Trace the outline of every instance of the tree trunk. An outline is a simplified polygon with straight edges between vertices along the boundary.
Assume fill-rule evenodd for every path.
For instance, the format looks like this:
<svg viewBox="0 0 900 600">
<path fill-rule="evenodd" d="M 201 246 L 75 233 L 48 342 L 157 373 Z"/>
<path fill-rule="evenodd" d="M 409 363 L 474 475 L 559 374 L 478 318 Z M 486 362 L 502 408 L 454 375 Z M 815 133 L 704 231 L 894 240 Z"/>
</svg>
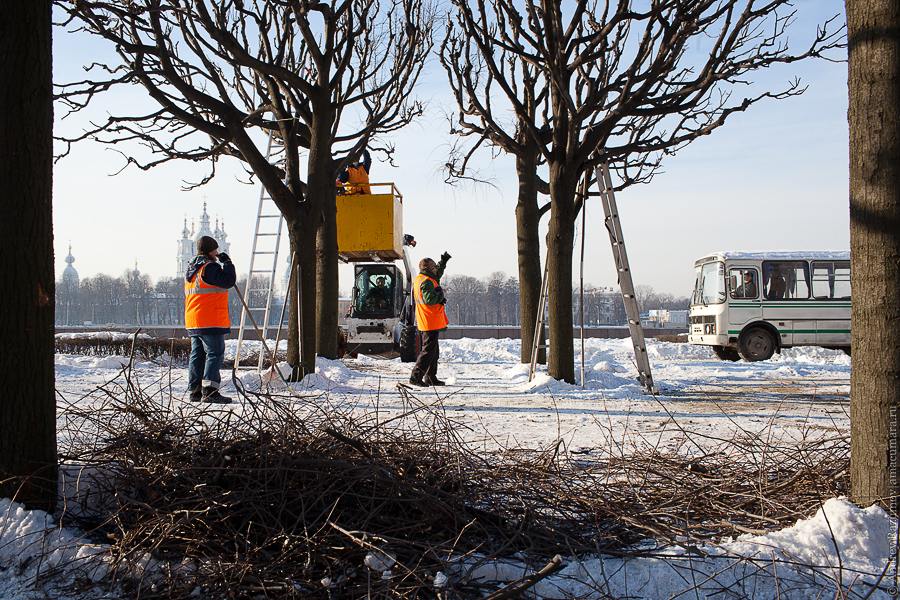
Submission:
<svg viewBox="0 0 900 600">
<path fill-rule="evenodd" d="M 551 213 L 547 241 L 548 249 L 549 341 L 548 373 L 553 378 L 574 384 L 574 354 L 572 300 L 572 256 L 574 240 L 574 220 L 576 215 L 574 202 L 575 186 L 568 180 L 573 179 L 561 165 L 551 163 L 550 170 Z"/>
<path fill-rule="evenodd" d="M 851 249 L 853 282 L 852 322 L 851 427 L 851 488 L 854 501 L 862 507 L 877 502 L 897 516 L 898 512 L 898 444 L 900 400 L 900 4 L 895 0 L 847 0 L 849 48 L 850 202 Z"/>
<path fill-rule="evenodd" d="M 49 2 L 13 2 L 4 4 L 4 13 L 0 21 L 0 193 L 4 201 L 4 216 L 0 221 L 0 254 L 3 258 L 4 293 L 0 295 L 0 403 L 0 497 L 10 497 L 30 507 L 53 511 L 57 497 L 56 412 L 54 370 L 54 292 L 52 209 L 52 149 L 51 8 Z"/>
<path fill-rule="evenodd" d="M 515 212 L 516 217 L 520 308 L 521 352 L 521 362 L 527 364 L 531 362 L 543 273 L 541 268 L 540 251 L 538 194 L 536 182 L 537 173 L 536 154 L 529 157 L 516 156 L 516 166 L 519 180 L 518 201 Z M 546 351 L 540 348 L 536 362 L 546 364 Z"/>
<path fill-rule="evenodd" d="M 314 221 L 305 214 L 299 219 L 286 219 L 291 250 L 299 258 L 294 267 L 294 284 L 290 294 L 288 347 L 287 362 L 294 367 L 290 381 L 300 381 L 307 375 L 315 372 L 316 342 L 316 273 L 315 264 L 310 260 L 303 261 L 303 257 L 311 257 L 315 255 L 315 243 L 316 229 Z M 297 293 L 297 284 L 299 280 L 302 297 L 298 306 Z M 300 312 L 302 306 L 302 336 L 299 330 Z"/>
<path fill-rule="evenodd" d="M 316 347 L 318 355 L 330 359 L 337 359 L 338 333 L 338 302 L 339 296 L 337 231 L 336 222 L 336 194 L 331 132 L 335 120 L 330 107 L 330 97 L 326 92 L 321 99 L 313 103 L 315 114 L 312 127 L 308 171 L 308 194 L 319 199 L 322 210 L 317 216 L 316 243 Z"/>
</svg>

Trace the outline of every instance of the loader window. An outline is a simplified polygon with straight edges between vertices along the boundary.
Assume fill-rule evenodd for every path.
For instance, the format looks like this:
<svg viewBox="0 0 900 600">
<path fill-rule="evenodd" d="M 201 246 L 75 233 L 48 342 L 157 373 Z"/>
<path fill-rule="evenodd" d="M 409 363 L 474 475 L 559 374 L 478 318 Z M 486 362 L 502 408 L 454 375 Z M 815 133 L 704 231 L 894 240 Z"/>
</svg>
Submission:
<svg viewBox="0 0 900 600">
<path fill-rule="evenodd" d="M 393 305 L 395 277 L 379 268 L 375 271 L 365 270 L 358 274 L 355 288 L 355 308 L 357 312 L 375 315 L 390 315 L 393 311 Z"/>
</svg>

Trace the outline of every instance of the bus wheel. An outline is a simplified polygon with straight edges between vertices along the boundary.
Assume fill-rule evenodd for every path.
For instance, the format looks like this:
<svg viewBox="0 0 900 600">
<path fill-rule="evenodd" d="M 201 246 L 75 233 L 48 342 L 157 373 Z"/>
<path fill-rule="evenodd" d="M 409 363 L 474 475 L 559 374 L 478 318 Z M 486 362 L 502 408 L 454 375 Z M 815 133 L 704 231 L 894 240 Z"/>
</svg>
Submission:
<svg viewBox="0 0 900 600">
<path fill-rule="evenodd" d="M 715 345 L 712 348 L 714 353 L 720 360 L 736 362 L 740 360 L 741 357 L 737 349 L 730 347 Z"/>
<path fill-rule="evenodd" d="M 774 337 L 768 330 L 761 327 L 754 327 L 745 332 L 741 337 L 739 345 L 739 353 L 742 358 L 749 362 L 763 361 L 771 358 L 775 351 L 776 347 L 776 343 Z"/>
</svg>

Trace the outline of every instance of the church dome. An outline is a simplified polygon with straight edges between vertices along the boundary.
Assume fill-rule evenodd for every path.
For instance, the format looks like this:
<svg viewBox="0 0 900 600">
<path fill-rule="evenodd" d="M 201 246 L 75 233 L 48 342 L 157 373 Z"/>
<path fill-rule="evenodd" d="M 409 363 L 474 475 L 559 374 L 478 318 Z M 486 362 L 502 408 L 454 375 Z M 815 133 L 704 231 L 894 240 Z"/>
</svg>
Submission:
<svg viewBox="0 0 900 600">
<path fill-rule="evenodd" d="M 72 292 L 77 291 L 79 286 L 79 277 L 77 272 L 73 265 L 75 259 L 72 253 L 71 245 L 69 245 L 69 252 L 65 259 L 67 265 L 62 274 L 62 282 L 68 292 Z"/>
<path fill-rule="evenodd" d="M 200 226 L 194 236 L 194 240 L 195 244 L 201 236 L 207 236 L 215 238 L 215 234 L 210 228 L 210 218 L 207 212 L 207 204 L 204 200 L 203 207 L 203 211 L 200 218 Z"/>
<path fill-rule="evenodd" d="M 215 239 L 218 244 L 219 252 L 230 253 L 230 243 L 226 241 L 227 235 L 224 228 L 224 220 L 220 224 L 219 217 L 216 218 L 215 231 L 210 230 L 210 217 L 207 211 L 207 204 L 204 200 L 199 229 L 195 230 L 193 222 L 189 232 L 186 218 L 182 233 L 182 237 L 178 242 L 177 268 L 178 278 L 183 275 L 188 265 L 197 252 L 196 247 L 197 242 L 203 235 Z"/>
</svg>

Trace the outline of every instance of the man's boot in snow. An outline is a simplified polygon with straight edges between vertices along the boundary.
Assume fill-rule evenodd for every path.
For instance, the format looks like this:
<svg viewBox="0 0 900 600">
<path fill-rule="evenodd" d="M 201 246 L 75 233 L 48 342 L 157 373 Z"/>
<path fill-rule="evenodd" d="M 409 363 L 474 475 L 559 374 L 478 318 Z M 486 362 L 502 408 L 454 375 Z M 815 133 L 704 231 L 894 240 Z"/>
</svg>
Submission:
<svg viewBox="0 0 900 600">
<path fill-rule="evenodd" d="M 222 395 L 219 391 L 219 389 L 211 386 L 205 386 L 203 389 L 203 401 L 205 402 L 219 404 L 227 404 L 231 403 L 231 398 Z"/>
</svg>

